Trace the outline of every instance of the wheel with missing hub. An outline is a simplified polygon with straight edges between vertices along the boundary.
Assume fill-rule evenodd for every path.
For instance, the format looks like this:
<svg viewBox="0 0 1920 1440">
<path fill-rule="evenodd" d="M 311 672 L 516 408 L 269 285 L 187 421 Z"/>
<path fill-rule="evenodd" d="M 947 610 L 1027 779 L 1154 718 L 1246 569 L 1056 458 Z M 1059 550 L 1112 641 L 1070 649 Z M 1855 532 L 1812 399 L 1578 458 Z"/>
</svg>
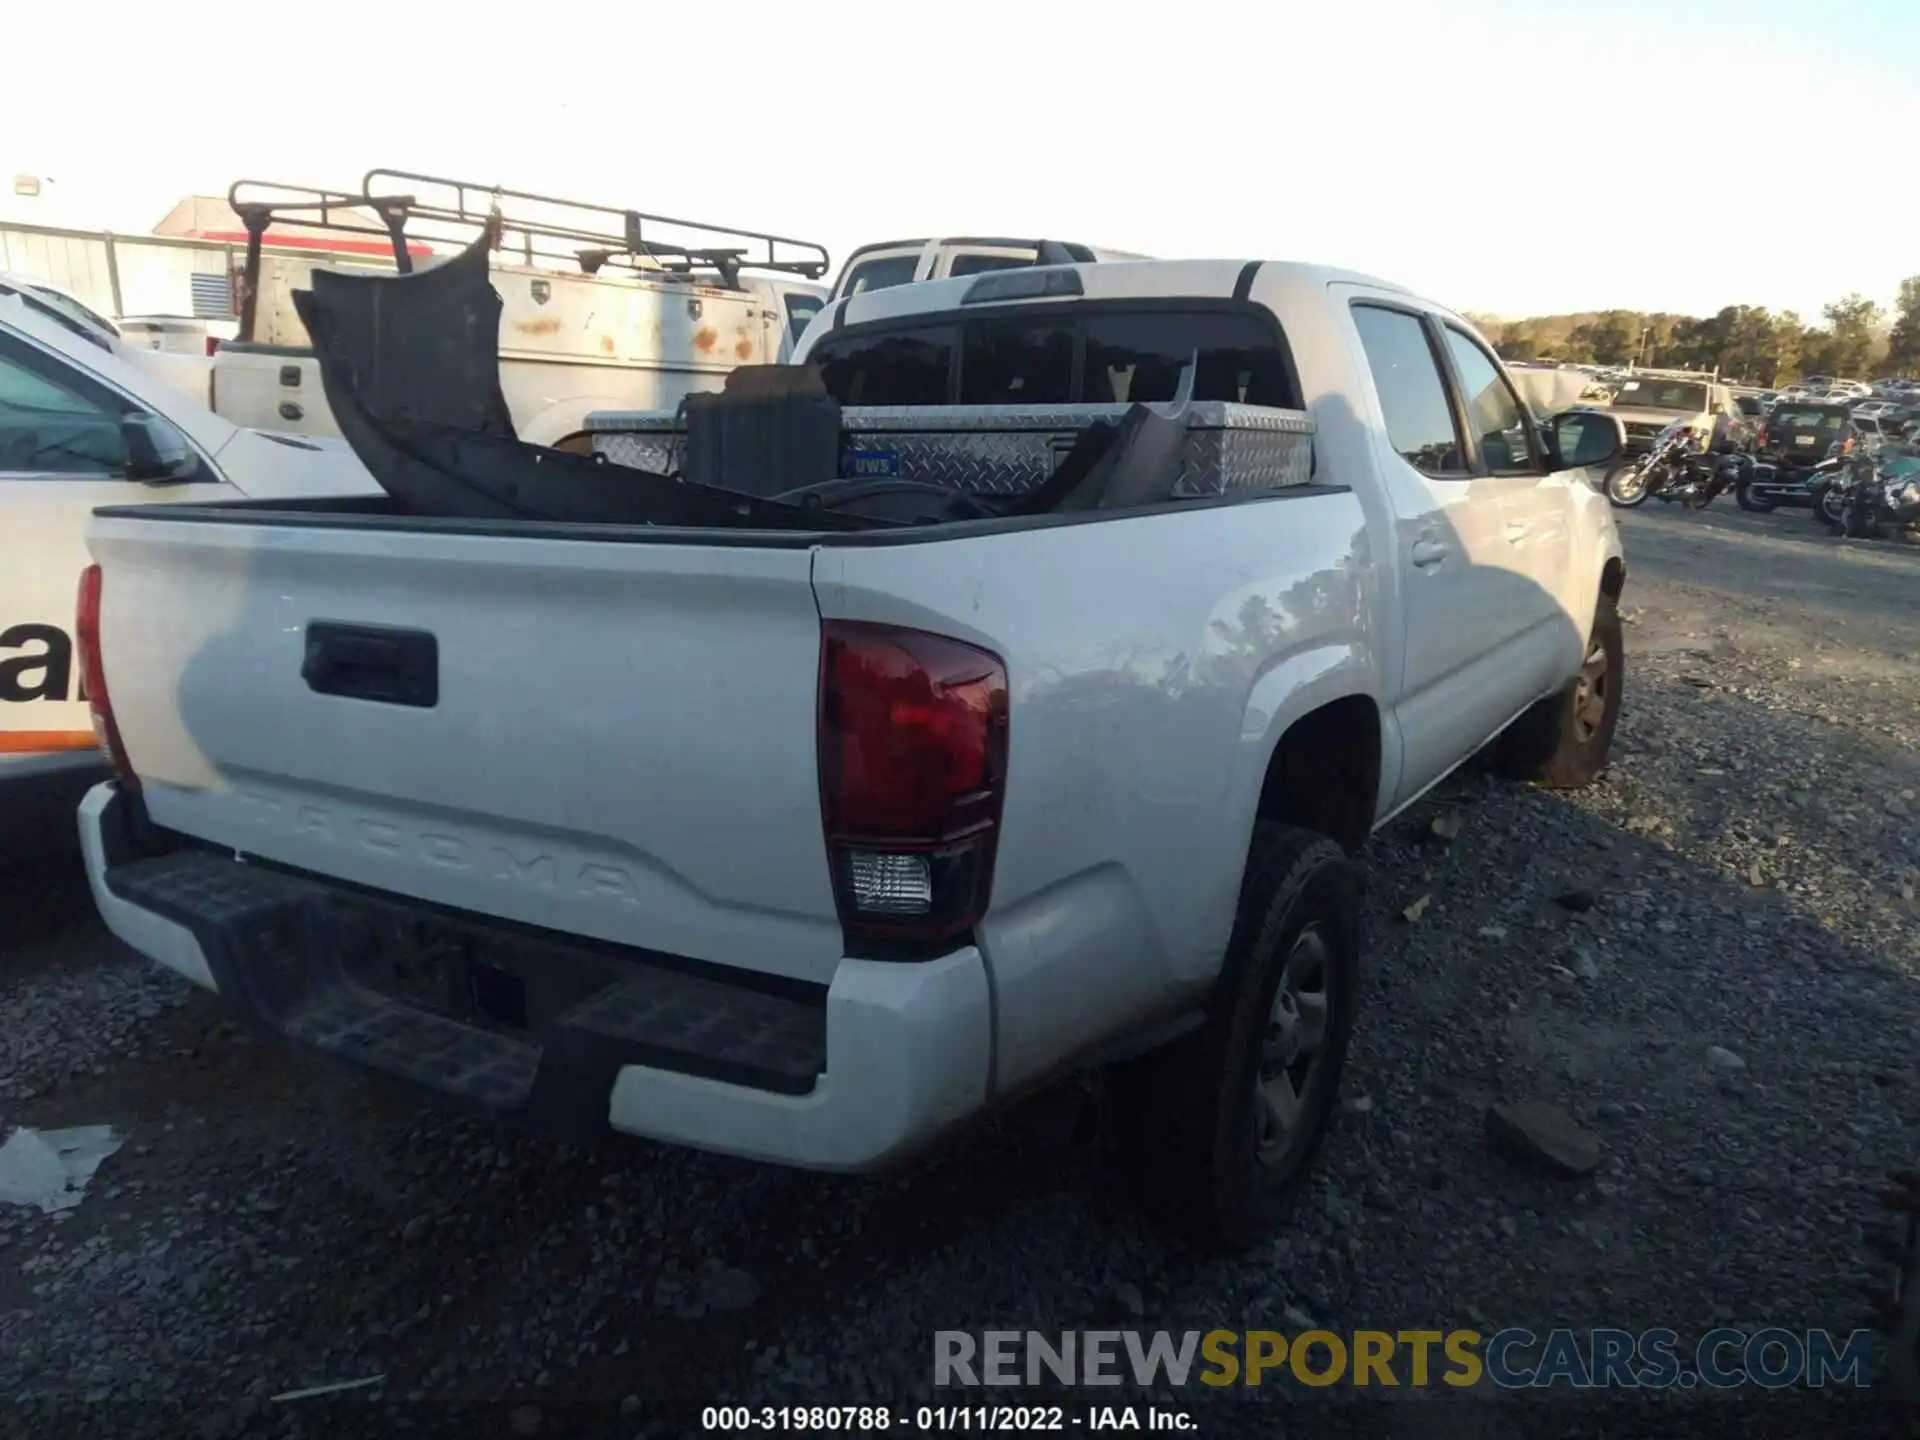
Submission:
<svg viewBox="0 0 1920 1440">
<path fill-rule="evenodd" d="M 1491 754 L 1496 769 L 1512 778 L 1526 780 L 1554 789 L 1577 789 L 1591 783 L 1605 766 L 1621 706 L 1625 666 L 1622 627 L 1614 599 L 1601 594 L 1581 667 L 1571 683 L 1521 714 L 1494 744 Z"/>
</svg>

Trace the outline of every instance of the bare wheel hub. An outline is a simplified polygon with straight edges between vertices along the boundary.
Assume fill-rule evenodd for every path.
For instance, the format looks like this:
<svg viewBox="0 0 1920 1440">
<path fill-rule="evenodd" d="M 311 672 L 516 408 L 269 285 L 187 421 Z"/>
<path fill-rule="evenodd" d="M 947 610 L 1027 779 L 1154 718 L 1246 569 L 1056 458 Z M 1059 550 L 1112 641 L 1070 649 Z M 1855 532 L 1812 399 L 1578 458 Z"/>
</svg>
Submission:
<svg viewBox="0 0 1920 1440">
<path fill-rule="evenodd" d="M 1574 728 L 1577 740 L 1584 743 L 1592 738 L 1604 721 L 1613 678 L 1605 646 L 1596 637 L 1590 644 L 1590 649 L 1575 682 L 1573 701 Z"/>
<path fill-rule="evenodd" d="M 1307 1137 L 1310 1111 L 1320 1085 L 1327 1039 L 1331 948 L 1321 927 L 1315 923 L 1301 932 L 1286 958 L 1262 1039 L 1256 1082 L 1257 1157 L 1263 1165 L 1278 1165 Z"/>
</svg>

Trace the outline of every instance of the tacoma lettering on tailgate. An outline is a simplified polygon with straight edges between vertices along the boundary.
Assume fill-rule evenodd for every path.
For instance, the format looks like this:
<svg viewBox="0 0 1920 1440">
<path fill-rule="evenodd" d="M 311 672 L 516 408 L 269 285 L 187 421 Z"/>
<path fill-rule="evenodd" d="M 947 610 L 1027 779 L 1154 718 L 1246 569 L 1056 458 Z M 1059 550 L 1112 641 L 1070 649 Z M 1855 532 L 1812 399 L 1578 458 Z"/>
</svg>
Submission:
<svg viewBox="0 0 1920 1440">
<path fill-rule="evenodd" d="M 239 792 L 254 828 L 291 834 L 333 845 L 341 845 L 384 858 L 458 872 L 479 874 L 512 885 L 552 892 L 564 882 L 575 893 L 634 905 L 640 903 L 635 882 L 629 870 L 603 861 L 517 849 L 493 840 L 475 841 L 444 828 L 416 829 L 389 821 L 351 814 L 306 801 L 289 802 L 251 792 Z"/>
</svg>

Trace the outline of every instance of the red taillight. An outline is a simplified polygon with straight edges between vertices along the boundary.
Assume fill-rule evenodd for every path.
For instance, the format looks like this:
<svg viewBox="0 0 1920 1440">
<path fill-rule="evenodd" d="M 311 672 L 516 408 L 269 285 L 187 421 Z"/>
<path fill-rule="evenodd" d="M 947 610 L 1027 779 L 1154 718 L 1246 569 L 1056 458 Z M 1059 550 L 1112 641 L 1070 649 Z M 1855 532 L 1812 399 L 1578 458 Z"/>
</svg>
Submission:
<svg viewBox="0 0 1920 1440">
<path fill-rule="evenodd" d="M 214 336 L 206 336 L 205 341 L 205 355 L 211 357 L 215 355 L 219 348 L 220 344 L 219 338 Z"/>
<path fill-rule="evenodd" d="M 1769 434 L 1768 429 L 1764 424 L 1759 427 L 1757 434 L 1757 446 L 1764 447 L 1769 444 Z"/>
<path fill-rule="evenodd" d="M 818 740 L 823 813 L 838 910 L 849 940 L 935 942 L 956 937 L 979 921 L 988 903 L 1005 780 L 1008 736 L 1008 691 L 1005 665 L 991 652 L 927 632 L 859 622 L 823 620 Z"/>
<path fill-rule="evenodd" d="M 101 658 L 100 629 L 102 590 L 102 574 L 100 565 L 94 564 L 83 569 L 79 585 L 76 624 L 76 639 L 81 665 L 82 685 L 90 710 L 96 741 L 117 775 L 124 784 L 135 785 L 137 780 L 127 757 L 112 710 Z"/>
<path fill-rule="evenodd" d="M 1842 455 L 1851 455 L 1855 447 L 1855 437 L 1849 436 L 1843 440 L 1841 451 Z"/>
</svg>

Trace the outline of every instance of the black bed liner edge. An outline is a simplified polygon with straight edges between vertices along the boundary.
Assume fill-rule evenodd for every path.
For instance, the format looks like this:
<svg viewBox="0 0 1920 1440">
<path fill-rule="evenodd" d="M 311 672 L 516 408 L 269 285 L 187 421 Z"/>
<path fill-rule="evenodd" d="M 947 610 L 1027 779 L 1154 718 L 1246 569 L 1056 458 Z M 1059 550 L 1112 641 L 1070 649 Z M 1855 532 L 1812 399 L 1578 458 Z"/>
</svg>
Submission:
<svg viewBox="0 0 1920 1440">
<path fill-rule="evenodd" d="M 555 521 L 447 518 L 388 513 L 372 508 L 385 502 L 362 497 L 291 500 L 242 500 L 201 503 L 161 503 L 103 506 L 93 511 L 95 517 L 149 522 L 273 526 L 277 528 L 353 530 L 607 543 L 704 545 L 728 548 L 797 548 L 920 544 L 1068 525 L 1107 522 L 1229 506 L 1286 501 L 1349 493 L 1350 485 L 1313 482 L 1252 494 L 1183 499 L 1154 506 L 958 521 L 893 529 L 849 532 L 690 528 Z"/>
</svg>

